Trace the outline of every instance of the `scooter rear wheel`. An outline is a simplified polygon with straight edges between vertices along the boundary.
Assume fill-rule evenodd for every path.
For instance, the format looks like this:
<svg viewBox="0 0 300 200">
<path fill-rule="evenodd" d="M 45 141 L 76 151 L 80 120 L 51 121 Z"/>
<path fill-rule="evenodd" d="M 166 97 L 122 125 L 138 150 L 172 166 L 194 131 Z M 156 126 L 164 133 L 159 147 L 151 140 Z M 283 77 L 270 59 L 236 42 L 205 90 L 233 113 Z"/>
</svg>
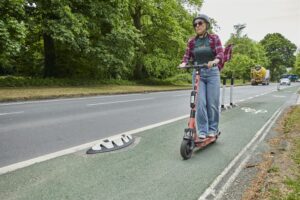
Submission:
<svg viewBox="0 0 300 200">
<path fill-rule="evenodd" d="M 185 161 L 186 160 L 190 158 L 191 158 L 191 157 L 193 150 L 192 142 L 188 140 L 186 140 L 184 139 L 181 144 L 180 151 L 181 155 Z"/>
</svg>

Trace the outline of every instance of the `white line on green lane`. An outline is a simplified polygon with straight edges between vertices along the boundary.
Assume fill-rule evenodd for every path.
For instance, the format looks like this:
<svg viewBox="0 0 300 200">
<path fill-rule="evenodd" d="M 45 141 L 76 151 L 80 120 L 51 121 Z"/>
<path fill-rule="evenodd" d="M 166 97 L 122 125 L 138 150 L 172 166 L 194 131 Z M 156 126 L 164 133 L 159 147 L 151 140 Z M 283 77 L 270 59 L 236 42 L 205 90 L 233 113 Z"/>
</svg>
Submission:
<svg viewBox="0 0 300 200">
<path fill-rule="evenodd" d="M 73 147 L 63 150 L 48 154 L 38 157 L 24 161 L 20 162 L 0 168 L 0 175 L 19 169 L 38 163 L 49 160 L 54 158 L 73 153 L 83 150 L 87 149 L 98 143 L 104 139 L 99 139 L 101 140 L 98 140 L 87 143 L 77 146 Z M 188 117 L 190 115 L 186 115 L 175 118 L 143 127 L 139 128 L 129 131 L 117 134 L 112 137 L 124 134 L 129 135 L 135 134 L 140 132 L 164 125 L 175 122 Z"/>
<path fill-rule="evenodd" d="M 250 153 L 241 161 L 240 160 L 243 155 L 250 150 L 250 152 L 251 152 L 255 150 L 258 144 L 262 141 L 269 131 L 270 129 L 273 125 L 282 112 L 282 107 L 284 106 L 281 106 L 271 117 L 255 135 L 249 143 L 244 148 L 229 164 L 223 171 L 213 182 L 204 192 L 199 198 L 198 200 L 204 200 L 206 199 L 210 196 L 214 196 L 213 200 L 214 199 L 221 199 L 223 194 L 226 190 L 232 183 L 235 179 L 251 155 Z M 216 186 L 218 186 L 224 178 L 231 170 L 235 170 L 234 171 L 234 172 L 226 182 L 216 194 Z M 238 162 L 242 162 L 239 165 L 239 166 L 234 169 L 234 167 Z"/>
</svg>

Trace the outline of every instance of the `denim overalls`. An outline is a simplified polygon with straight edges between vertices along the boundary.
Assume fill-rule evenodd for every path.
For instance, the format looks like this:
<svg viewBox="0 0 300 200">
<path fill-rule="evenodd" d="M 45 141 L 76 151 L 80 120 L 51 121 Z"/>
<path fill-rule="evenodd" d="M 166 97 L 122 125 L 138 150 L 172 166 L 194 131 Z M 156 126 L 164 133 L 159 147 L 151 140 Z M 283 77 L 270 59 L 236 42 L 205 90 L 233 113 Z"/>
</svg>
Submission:
<svg viewBox="0 0 300 200">
<path fill-rule="evenodd" d="M 198 134 L 206 135 L 211 134 L 218 134 L 219 115 L 220 83 L 220 74 L 219 70 L 217 66 L 216 66 L 209 69 L 205 68 L 201 69 L 200 73 L 200 77 L 197 106 L 196 115 L 197 126 Z M 215 57 L 210 46 L 209 42 L 209 38 L 207 36 L 203 38 L 196 38 L 195 45 L 193 50 L 194 56 L 194 62 L 197 62 L 197 64 L 201 64 L 208 63 L 208 61 L 213 61 Z M 195 77 L 195 70 L 193 73 L 193 84 Z"/>
</svg>

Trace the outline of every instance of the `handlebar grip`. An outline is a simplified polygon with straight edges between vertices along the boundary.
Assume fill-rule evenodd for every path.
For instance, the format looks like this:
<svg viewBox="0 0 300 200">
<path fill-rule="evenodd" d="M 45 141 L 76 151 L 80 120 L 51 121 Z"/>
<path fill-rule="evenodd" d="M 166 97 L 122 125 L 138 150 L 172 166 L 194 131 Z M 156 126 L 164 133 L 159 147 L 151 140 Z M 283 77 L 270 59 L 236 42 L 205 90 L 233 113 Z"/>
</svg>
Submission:
<svg viewBox="0 0 300 200">
<path fill-rule="evenodd" d="M 194 65 L 186 65 L 183 67 L 178 66 L 177 68 L 179 69 L 183 69 L 196 68 L 206 68 L 209 66 L 206 64 L 198 64 L 200 65 L 196 64 Z M 217 66 L 215 64 L 212 66 Z"/>
</svg>

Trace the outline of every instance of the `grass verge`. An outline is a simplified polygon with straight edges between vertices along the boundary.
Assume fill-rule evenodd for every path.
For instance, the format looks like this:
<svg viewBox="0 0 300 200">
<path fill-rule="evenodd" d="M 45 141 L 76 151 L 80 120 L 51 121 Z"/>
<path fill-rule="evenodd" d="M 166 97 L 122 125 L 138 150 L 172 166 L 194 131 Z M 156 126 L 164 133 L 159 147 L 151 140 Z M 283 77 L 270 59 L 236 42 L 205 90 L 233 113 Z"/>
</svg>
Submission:
<svg viewBox="0 0 300 200">
<path fill-rule="evenodd" d="M 84 87 L 41 87 L 19 88 L 0 88 L 0 102 L 2 102 L 28 100 L 46 99 L 68 97 L 77 97 L 97 95 L 113 94 L 136 93 L 150 92 L 163 91 L 167 91 L 188 89 L 192 87 L 188 85 L 176 86 L 168 85 L 170 86 L 156 86 L 134 85 L 102 85 L 104 86 Z"/>
<path fill-rule="evenodd" d="M 26 77 L 8 76 L 4 76 L 0 77 L 0 102 L 17 101 L 27 100 L 48 99 L 67 97 L 75 97 L 99 95 L 113 94 L 136 93 L 174 90 L 191 89 L 191 74 L 184 73 L 182 74 L 178 74 L 172 77 L 165 79 L 147 79 L 140 81 L 116 80 L 86 80 L 64 79 L 46 78 L 48 79 Z M 236 80 L 234 85 L 246 85 L 240 80 Z M 230 86 L 230 83 L 227 80 L 227 86 Z"/>
<path fill-rule="evenodd" d="M 271 139 L 269 143 L 271 150 L 264 155 L 264 159 L 258 166 L 258 172 L 247 191 L 243 194 L 243 200 L 252 200 L 256 199 L 271 200 L 300 200 L 300 106 L 292 106 L 281 119 L 276 129 L 279 133 L 279 135 Z"/>
</svg>

